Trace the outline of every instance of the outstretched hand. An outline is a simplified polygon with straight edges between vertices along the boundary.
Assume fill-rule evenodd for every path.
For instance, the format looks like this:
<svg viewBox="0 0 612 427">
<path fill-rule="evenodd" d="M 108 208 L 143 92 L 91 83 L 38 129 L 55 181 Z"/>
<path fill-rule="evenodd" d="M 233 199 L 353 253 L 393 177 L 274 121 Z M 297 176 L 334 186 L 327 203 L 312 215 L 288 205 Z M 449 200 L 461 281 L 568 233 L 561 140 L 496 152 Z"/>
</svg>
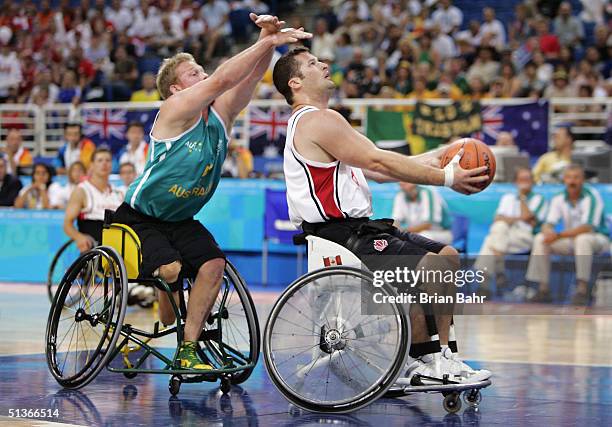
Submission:
<svg viewBox="0 0 612 427">
<path fill-rule="evenodd" d="M 258 15 L 254 13 L 250 13 L 249 17 L 253 22 L 265 32 L 264 36 L 273 34 L 279 32 L 282 28 L 286 21 L 280 21 L 277 16 L 267 15 Z"/>
<path fill-rule="evenodd" d="M 473 194 L 481 191 L 482 189 L 474 185 L 486 181 L 489 179 L 487 175 L 480 175 L 485 172 L 486 172 L 488 168 L 487 166 L 483 166 L 467 170 L 462 168 L 460 164 L 460 160 L 464 152 L 463 147 L 458 152 L 444 169 L 445 173 L 445 185 L 449 186 L 456 191 L 463 194 Z"/>
<path fill-rule="evenodd" d="M 312 34 L 304 31 L 305 30 L 301 27 L 297 29 L 291 28 L 286 28 L 281 30 L 275 34 L 271 35 L 274 45 L 278 46 L 291 43 L 295 43 L 299 41 L 312 38 Z"/>
</svg>

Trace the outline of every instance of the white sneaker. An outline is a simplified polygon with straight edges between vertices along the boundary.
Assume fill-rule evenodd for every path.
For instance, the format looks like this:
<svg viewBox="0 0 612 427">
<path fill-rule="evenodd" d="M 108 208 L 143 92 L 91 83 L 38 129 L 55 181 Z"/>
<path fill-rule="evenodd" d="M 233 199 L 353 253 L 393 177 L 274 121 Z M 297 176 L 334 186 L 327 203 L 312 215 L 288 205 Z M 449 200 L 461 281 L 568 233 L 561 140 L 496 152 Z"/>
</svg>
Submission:
<svg viewBox="0 0 612 427">
<path fill-rule="evenodd" d="M 407 364 L 405 378 L 412 383 L 412 379 L 416 376 L 415 381 L 418 381 L 424 385 L 440 385 L 444 380 L 445 375 L 447 375 L 448 380 L 455 382 L 461 382 L 465 379 L 459 375 L 458 376 L 439 352 L 434 354 L 428 354 L 416 359 L 412 359 Z"/>
<path fill-rule="evenodd" d="M 447 346 L 442 352 L 442 357 L 451 371 L 456 375 L 458 375 L 464 378 L 463 382 L 480 382 L 489 379 L 492 375 L 491 371 L 484 369 L 476 370 L 472 368 L 464 362 L 461 359 L 458 355 L 453 353 Z"/>
</svg>

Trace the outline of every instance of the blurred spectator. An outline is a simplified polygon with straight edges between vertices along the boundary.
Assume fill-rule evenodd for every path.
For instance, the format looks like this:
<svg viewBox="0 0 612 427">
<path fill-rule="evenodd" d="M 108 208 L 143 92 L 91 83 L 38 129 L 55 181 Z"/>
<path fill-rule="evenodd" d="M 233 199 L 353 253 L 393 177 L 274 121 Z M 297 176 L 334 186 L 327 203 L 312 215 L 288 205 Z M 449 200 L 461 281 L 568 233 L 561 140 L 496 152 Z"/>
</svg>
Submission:
<svg viewBox="0 0 612 427">
<path fill-rule="evenodd" d="M 479 77 L 486 86 L 499 74 L 499 63 L 493 59 L 493 51 L 491 47 L 481 46 L 478 51 L 477 58 L 474 63 L 469 69 L 466 76 L 468 81 L 475 77 Z"/>
<path fill-rule="evenodd" d="M 333 35 L 328 30 L 326 19 L 320 18 L 316 21 L 313 33 L 311 52 L 313 55 L 319 58 L 326 56 L 333 55 L 335 40 Z"/>
<path fill-rule="evenodd" d="M 553 197 L 550 203 L 550 208 L 541 232 L 536 235 L 530 257 L 526 278 L 539 284 L 538 293 L 532 298 L 530 302 L 547 303 L 553 302 L 549 288 L 550 270 L 550 254 L 575 255 L 575 260 L 577 287 L 571 303 L 577 305 L 588 305 L 588 283 L 591 277 L 592 259 L 593 255 L 609 249 L 609 242 L 604 215 L 604 205 L 601 196 L 597 190 L 584 185 L 584 171 L 580 165 L 570 165 L 565 170 L 563 175 L 564 191 Z M 555 227 L 562 220 L 563 226 L 562 232 L 556 232 Z"/>
<path fill-rule="evenodd" d="M 144 40 L 148 40 L 160 33 L 162 27 L 159 12 L 155 6 L 149 6 L 147 1 L 143 1 L 141 7 L 134 9 L 133 20 L 127 31 L 127 35 L 130 37 L 136 37 Z"/>
<path fill-rule="evenodd" d="M 51 209 L 49 190 L 52 181 L 52 170 L 50 166 L 42 163 L 36 163 L 33 168 L 31 184 L 21 189 L 15 201 L 14 205 L 16 208 L 33 209 Z"/>
<path fill-rule="evenodd" d="M 7 172 L 7 160 L 4 156 L 0 156 L 0 206 L 13 206 L 16 199 L 22 187 L 20 180 L 18 178 Z"/>
<path fill-rule="evenodd" d="M 455 36 L 455 40 L 460 40 L 467 41 L 472 47 L 476 48 L 480 46 L 482 37 L 481 31 L 481 27 L 480 22 L 475 20 L 471 20 L 468 25 L 468 29 L 458 32 Z"/>
<path fill-rule="evenodd" d="M 530 252 L 535 234 L 546 218 L 547 204 L 543 196 L 532 192 L 534 182 L 530 169 L 524 168 L 515 170 L 514 179 L 516 190 L 504 195 L 500 200 L 489 233 L 484 240 L 473 269 L 483 271 L 488 280 L 491 276 L 496 278 L 496 287 L 498 292 L 504 288 L 506 281 L 503 255 L 517 253 Z M 486 285 L 480 292 L 489 293 L 490 289 Z"/>
<path fill-rule="evenodd" d="M 506 63 L 501 63 L 501 69 L 502 93 L 502 97 L 508 98 L 518 96 L 519 90 L 520 92 L 521 83 L 519 79 L 516 75 L 514 67 L 512 63 Z"/>
<path fill-rule="evenodd" d="M 205 60 L 210 60 L 212 57 L 218 44 L 223 41 L 224 38 L 230 34 L 231 30 L 229 23 L 229 14 L 230 10 L 229 6 L 225 1 L 219 0 L 207 0 L 201 9 L 201 15 L 207 25 L 207 40 L 208 44 L 205 55 Z"/>
<path fill-rule="evenodd" d="M 116 31 L 122 33 L 128 29 L 132 23 L 133 19 L 132 13 L 130 9 L 126 7 L 121 5 L 121 0 L 112 0 L 111 5 L 105 9 L 104 15 L 107 21 L 111 23 Z"/>
<path fill-rule="evenodd" d="M 494 179 L 496 181 L 509 181 L 512 176 L 513 171 L 506 171 L 504 168 L 504 164 L 503 157 L 510 155 L 513 156 L 517 155 L 519 152 L 518 148 L 515 144 L 514 137 L 510 132 L 503 131 L 498 134 L 495 145 L 489 147 L 493 153 L 497 161 L 497 168 Z"/>
<path fill-rule="evenodd" d="M 555 97 L 571 97 L 575 95 L 575 93 L 571 86 L 569 85 L 567 72 L 562 69 L 554 72 L 553 77 L 553 83 L 544 90 L 544 96 L 548 98 Z"/>
<path fill-rule="evenodd" d="M 554 181 L 556 176 L 558 182 L 558 177 L 560 173 L 571 161 L 571 156 L 575 138 L 569 126 L 562 126 L 555 129 L 553 133 L 553 150 L 541 156 L 533 168 L 534 179 L 537 183 Z"/>
<path fill-rule="evenodd" d="M 239 178 L 243 179 L 249 177 L 253 170 L 253 155 L 247 147 L 239 146 L 232 142 L 229 143 L 228 154 L 222 168 L 222 176 L 226 177 Z"/>
<path fill-rule="evenodd" d="M 549 32 L 549 19 L 541 17 L 535 24 L 537 37 L 538 37 L 538 43 L 540 51 L 542 52 L 547 59 L 552 59 L 557 58 L 559 54 L 560 48 L 559 40 L 556 35 Z"/>
<path fill-rule="evenodd" d="M 404 231 L 416 233 L 428 238 L 447 245 L 451 245 L 453 239 L 451 229 L 451 219 L 449 210 L 444 200 L 435 189 L 417 185 L 410 183 L 402 182 L 399 184 L 401 190 L 395 197 L 393 205 L 392 217 L 397 227 Z"/>
<path fill-rule="evenodd" d="M 597 24 L 602 24 L 604 21 L 604 14 L 606 6 L 609 6 L 609 0 L 581 0 L 582 6 L 582 11 L 580 17 L 583 21 L 588 22 L 593 22 Z"/>
<path fill-rule="evenodd" d="M 130 122 L 127 127 L 126 133 L 127 145 L 121 149 L 118 155 L 118 160 L 119 164 L 130 163 L 134 165 L 137 174 L 140 175 L 144 170 L 147 159 L 148 150 L 149 146 L 144 139 L 144 128 L 141 122 Z"/>
<path fill-rule="evenodd" d="M 479 35 L 482 41 L 482 44 L 494 47 L 497 49 L 503 48 L 506 44 L 506 37 L 505 30 L 502 23 L 495 18 L 495 10 L 490 7 L 485 7 L 483 10 L 483 15 L 484 21 L 480 27 L 480 31 Z"/>
<path fill-rule="evenodd" d="M 72 163 L 68 169 L 67 176 L 68 181 L 65 186 L 63 186 L 56 182 L 52 183 L 49 188 L 49 201 L 52 209 L 65 209 L 71 194 L 74 189 L 86 176 L 86 170 L 84 164 L 77 160 L 76 162 Z"/>
<path fill-rule="evenodd" d="M 561 44 L 565 46 L 571 46 L 575 48 L 580 46 L 584 38 L 584 27 L 580 19 L 575 16 L 572 16 L 571 2 L 565 1 L 560 4 L 558 16 L 554 20 L 554 32 L 557 36 Z"/>
<path fill-rule="evenodd" d="M 413 85 L 412 90 L 407 96 L 408 98 L 420 100 L 433 99 L 440 97 L 437 91 L 433 90 L 428 90 L 427 85 L 427 78 L 423 76 L 418 76 L 413 79 Z"/>
<path fill-rule="evenodd" d="M 542 82 L 546 85 L 551 81 L 554 69 L 550 63 L 547 63 L 545 58 L 542 52 L 537 50 L 532 53 L 532 60 L 536 66 L 537 79 Z"/>
<path fill-rule="evenodd" d="M 107 99 L 117 101 L 126 101 L 130 100 L 132 91 L 138 78 L 138 70 L 136 61 L 131 57 L 128 54 L 126 47 L 119 45 L 114 52 L 114 68 L 111 79 L 107 86 Z"/>
<path fill-rule="evenodd" d="M 161 16 L 161 31 L 152 38 L 151 43 L 151 48 L 155 50 L 157 55 L 161 57 L 169 57 L 175 54 L 182 45 L 184 37 L 184 33 L 181 26 L 172 25 L 170 17 L 167 13 Z"/>
<path fill-rule="evenodd" d="M 65 174 L 70 165 L 77 161 L 81 161 L 87 170 L 91 162 L 91 157 L 96 148 L 95 144 L 89 139 L 82 136 L 82 126 L 78 123 L 66 123 L 64 127 L 64 137 L 65 143 L 60 148 L 56 158 L 55 163 L 58 174 Z"/>
<path fill-rule="evenodd" d="M 66 70 L 62 77 L 62 80 L 57 100 L 60 103 L 72 103 L 70 102 L 78 103 L 80 99 L 82 94 L 81 87 L 78 85 L 76 73 L 72 70 Z"/>
<path fill-rule="evenodd" d="M 365 28 L 360 41 L 360 46 L 362 49 L 365 57 L 370 58 L 376 57 L 381 42 L 380 35 L 375 25 L 370 25 Z M 313 45 L 314 48 L 314 42 Z"/>
<path fill-rule="evenodd" d="M 358 19 L 362 21 L 366 21 L 370 18 L 370 14 L 369 7 L 365 0 L 347 0 L 342 2 L 337 15 L 340 22 L 345 23 L 348 14 L 353 11 L 355 12 Z"/>
<path fill-rule="evenodd" d="M 439 25 L 441 31 L 446 34 L 454 34 L 460 27 L 463 21 L 463 14 L 460 9 L 453 5 L 451 0 L 439 0 L 437 9 L 433 13 L 431 18 L 433 22 Z"/>
<path fill-rule="evenodd" d="M 13 128 L 8 130 L 5 142 L 5 147 L 0 152 L 2 154 L 6 156 L 7 160 L 7 173 L 16 176 L 20 174 L 19 168 L 22 168 L 31 166 L 33 162 L 32 156 L 29 150 L 23 146 L 23 138 L 20 130 Z"/>
<path fill-rule="evenodd" d="M 454 42 L 452 38 L 448 35 L 441 31 L 438 24 L 433 24 L 430 30 L 431 35 L 432 39 L 432 43 L 431 47 L 433 51 L 437 53 L 437 61 L 433 62 L 437 65 L 440 63 L 438 61 L 443 61 L 447 59 L 455 56 L 456 51 Z"/>
<path fill-rule="evenodd" d="M 131 102 L 149 102 L 158 101 L 161 99 L 159 94 L 157 90 L 155 76 L 153 73 L 147 72 L 142 75 L 142 89 L 137 91 L 133 92 L 130 99 Z"/>
<path fill-rule="evenodd" d="M 136 178 L 139 174 L 136 171 L 134 164 L 130 162 L 125 162 L 120 164 L 119 169 L 119 175 L 122 182 L 121 186 L 117 187 L 118 190 L 124 194 L 126 194 L 127 190 L 129 186 Z"/>
<path fill-rule="evenodd" d="M 13 87 L 17 88 L 22 79 L 21 66 L 18 58 L 15 52 L 10 50 L 12 49 L 7 42 L 3 42 L 0 48 L 0 103 L 4 103 L 9 95 L 9 88 Z"/>
<path fill-rule="evenodd" d="M 314 22 L 322 18 L 326 21 L 329 32 L 334 33 L 338 25 L 338 19 L 334 11 L 330 0 L 319 0 L 319 6 L 318 11 L 314 18 Z"/>
<path fill-rule="evenodd" d="M 469 95 L 470 99 L 475 100 L 480 100 L 486 97 L 487 93 L 487 87 L 481 77 L 477 75 L 473 75 L 473 76 L 469 78 L 468 82 L 469 86 Z"/>
<path fill-rule="evenodd" d="M 35 75 L 34 85 L 30 93 L 30 102 L 34 103 L 33 98 L 35 98 L 40 90 L 43 89 L 47 90 L 48 95 L 49 103 L 55 103 L 59 96 L 60 89 L 57 85 L 53 83 L 53 78 L 52 73 L 50 68 L 46 68 L 41 71 Z"/>
<path fill-rule="evenodd" d="M 519 45 L 526 41 L 531 34 L 531 17 L 529 13 L 529 10 L 524 3 L 520 3 L 515 6 L 514 20 L 510 24 L 508 28 L 509 44 L 515 43 Z"/>
<path fill-rule="evenodd" d="M 610 59 L 608 47 L 612 44 L 609 41 L 610 37 L 610 32 L 605 24 L 600 24 L 595 27 L 594 34 L 594 40 L 593 45 L 598 51 L 600 55 L 601 60 L 606 61 Z"/>
</svg>

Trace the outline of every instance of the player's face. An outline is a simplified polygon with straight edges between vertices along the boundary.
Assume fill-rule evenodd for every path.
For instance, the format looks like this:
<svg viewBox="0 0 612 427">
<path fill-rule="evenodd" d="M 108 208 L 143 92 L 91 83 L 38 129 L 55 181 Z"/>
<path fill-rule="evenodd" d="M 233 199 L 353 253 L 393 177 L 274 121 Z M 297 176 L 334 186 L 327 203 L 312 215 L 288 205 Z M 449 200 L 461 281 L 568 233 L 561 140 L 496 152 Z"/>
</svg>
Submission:
<svg viewBox="0 0 612 427">
<path fill-rule="evenodd" d="M 110 154 L 102 152 L 104 153 L 98 153 L 92 163 L 92 169 L 93 173 L 99 175 L 108 177 L 112 170 L 112 158 Z"/>
<path fill-rule="evenodd" d="M 319 61 L 317 57 L 309 53 L 306 52 L 299 55 L 299 59 L 301 63 L 300 69 L 303 76 L 303 84 L 307 87 L 315 89 L 329 90 L 334 88 L 336 86 L 330 77 L 331 77 L 329 66 L 323 62 Z"/>
<path fill-rule="evenodd" d="M 176 70 L 177 80 L 177 84 L 171 86 L 171 88 L 174 87 L 176 91 L 182 90 L 188 88 L 209 77 L 209 76 L 200 65 L 192 61 L 184 62 L 177 66 Z"/>
</svg>

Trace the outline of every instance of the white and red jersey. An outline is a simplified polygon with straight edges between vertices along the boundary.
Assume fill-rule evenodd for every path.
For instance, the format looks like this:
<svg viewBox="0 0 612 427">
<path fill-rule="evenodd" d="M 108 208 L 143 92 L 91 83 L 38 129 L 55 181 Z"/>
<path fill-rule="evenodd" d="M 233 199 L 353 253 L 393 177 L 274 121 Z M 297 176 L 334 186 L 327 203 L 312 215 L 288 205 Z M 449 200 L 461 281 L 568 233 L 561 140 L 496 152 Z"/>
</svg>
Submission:
<svg viewBox="0 0 612 427">
<path fill-rule="evenodd" d="M 372 213 L 371 194 L 365 177 L 361 169 L 350 166 L 337 160 L 329 163 L 324 163 L 306 159 L 295 149 L 293 138 L 299 120 L 303 115 L 319 109 L 311 106 L 305 106 L 295 111 L 288 121 L 286 141 L 284 151 L 284 173 L 287 190 L 287 196 L 290 220 L 298 228 L 303 221 L 311 223 L 318 223 L 340 218 L 359 218 L 370 217 Z"/>
<path fill-rule="evenodd" d="M 101 191 L 87 180 L 78 184 L 78 187 L 82 188 L 86 195 L 86 205 L 79 215 L 79 220 L 89 220 L 104 221 L 104 211 L 107 209 L 115 211 L 124 200 L 124 193 L 120 191 L 116 188 L 109 184 L 109 185 L 105 191 Z"/>
</svg>

